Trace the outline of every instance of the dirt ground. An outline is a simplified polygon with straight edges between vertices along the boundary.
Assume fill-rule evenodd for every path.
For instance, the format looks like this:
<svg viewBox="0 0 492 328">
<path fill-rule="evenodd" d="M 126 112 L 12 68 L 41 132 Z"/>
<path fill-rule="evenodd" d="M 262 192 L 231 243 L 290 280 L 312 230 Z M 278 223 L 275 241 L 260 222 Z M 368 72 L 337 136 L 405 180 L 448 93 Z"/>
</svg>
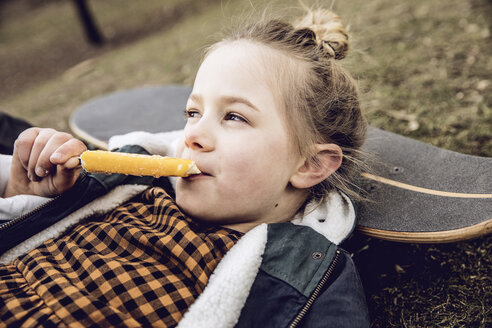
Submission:
<svg viewBox="0 0 492 328">
<path fill-rule="evenodd" d="M 155 4 L 147 9 L 142 8 L 140 20 L 127 22 L 120 17 L 104 19 L 103 28 L 100 23 L 101 17 L 97 6 L 90 6 L 96 25 L 104 37 L 104 43 L 99 46 L 95 46 L 88 42 L 75 7 L 68 1 L 32 1 L 26 0 L 16 1 L 2 0 L 0 4 L 0 35 L 6 31 L 1 30 L 1 26 L 9 26 L 14 22 L 30 21 L 40 19 L 47 19 L 52 11 L 50 7 L 61 6 L 66 7 L 64 12 L 68 17 L 60 22 L 65 26 L 54 26 L 53 22 L 50 27 L 55 31 L 60 28 L 67 28 L 71 35 L 43 35 L 44 39 L 37 47 L 23 48 L 22 34 L 4 36 L 10 39 L 16 37 L 15 45 L 20 49 L 13 56 L 11 51 L 0 51 L 0 77 L 3 82 L 0 91 L 0 98 L 6 98 L 25 89 L 57 76 L 74 66 L 90 58 L 97 57 L 143 38 L 151 34 L 168 29 L 178 22 L 186 15 L 191 15 L 196 12 L 204 10 L 214 0 L 173 2 L 173 6 L 158 8 L 162 10 L 155 10 Z M 143 23 L 145 16 L 152 17 Z"/>
<path fill-rule="evenodd" d="M 230 17 L 264 6 L 267 1 L 234 0 L 178 1 L 146 0 L 145 4 L 129 0 L 109 0 L 89 1 L 106 42 L 103 46 L 95 47 L 86 42 L 71 0 L 0 0 L 0 110 L 25 119 L 34 124 L 69 131 L 67 122 L 70 115 L 78 106 L 95 97 L 114 91 L 148 85 L 167 84 L 191 84 L 200 58 L 200 50 L 218 38 L 217 32 L 222 26 L 234 23 Z M 360 83 L 363 108 L 371 125 L 408 136 L 441 147 L 468 154 L 492 157 L 492 2 L 488 0 L 439 0 L 433 1 L 353 0 L 349 1 L 334 1 L 334 9 L 350 27 L 352 51 L 344 64 Z M 402 244 L 378 240 L 356 233 L 344 245 L 352 254 L 359 269 L 366 293 L 373 327 L 492 327 L 491 249 L 492 235 L 457 243 L 424 245 Z M 278 2 L 285 7 L 298 5 L 297 1 Z M 316 1 L 329 6 L 333 1 Z"/>
</svg>

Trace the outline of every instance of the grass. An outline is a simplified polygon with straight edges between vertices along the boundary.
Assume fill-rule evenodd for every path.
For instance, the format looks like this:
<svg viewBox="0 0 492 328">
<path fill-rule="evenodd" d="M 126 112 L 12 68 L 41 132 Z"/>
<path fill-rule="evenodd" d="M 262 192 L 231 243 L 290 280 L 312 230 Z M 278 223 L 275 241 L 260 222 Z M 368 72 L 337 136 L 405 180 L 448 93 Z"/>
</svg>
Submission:
<svg viewBox="0 0 492 328">
<path fill-rule="evenodd" d="M 4 1 L 0 31 L 1 46 L 0 51 L 0 109 L 24 118 L 37 125 L 68 131 L 68 117 L 73 110 L 90 99 L 113 91 L 155 84 L 191 84 L 204 47 L 219 38 L 218 31 L 235 22 L 229 17 L 250 11 L 252 7 L 261 8 L 267 1 L 242 0 L 172 1 L 146 0 L 145 5 L 129 0 L 109 1 L 90 1 L 102 30 L 108 41 L 104 47 L 94 48 L 85 43 L 71 5 L 69 1 L 46 1 L 27 10 L 28 0 Z M 395 132 L 455 151 L 492 158 L 492 42 L 491 32 L 492 2 L 485 0 L 439 0 L 433 1 L 354 0 L 334 2 L 334 9 L 350 27 L 352 51 L 343 64 L 359 80 L 363 107 L 371 125 Z M 422 245 L 400 244 L 368 238 L 357 233 L 344 246 L 351 251 L 360 271 L 368 301 L 373 327 L 491 327 L 491 253 L 492 237 L 487 236 L 471 241 L 440 245 Z M 297 1 L 276 2 L 289 10 Z"/>
</svg>

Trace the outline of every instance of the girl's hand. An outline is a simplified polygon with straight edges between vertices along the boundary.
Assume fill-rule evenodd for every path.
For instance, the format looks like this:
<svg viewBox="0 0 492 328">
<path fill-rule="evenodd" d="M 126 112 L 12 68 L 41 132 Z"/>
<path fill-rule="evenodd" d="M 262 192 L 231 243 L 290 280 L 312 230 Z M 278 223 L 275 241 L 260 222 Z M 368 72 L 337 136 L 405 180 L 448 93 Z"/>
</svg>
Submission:
<svg viewBox="0 0 492 328">
<path fill-rule="evenodd" d="M 30 194 L 49 197 L 59 194 L 67 190 L 73 186 L 81 170 L 78 157 L 82 152 L 86 150 L 86 146 L 79 140 L 67 133 L 57 131 L 52 129 L 30 128 L 20 134 L 15 143 L 10 173 L 10 178 L 3 197 L 8 197 L 20 194 Z"/>
</svg>

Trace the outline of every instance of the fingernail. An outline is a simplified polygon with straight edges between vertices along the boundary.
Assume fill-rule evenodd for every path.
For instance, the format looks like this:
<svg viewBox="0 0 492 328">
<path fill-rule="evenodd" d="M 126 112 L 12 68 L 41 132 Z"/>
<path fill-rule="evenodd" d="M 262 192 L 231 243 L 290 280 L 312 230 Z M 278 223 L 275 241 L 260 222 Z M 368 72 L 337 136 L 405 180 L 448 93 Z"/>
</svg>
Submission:
<svg viewBox="0 0 492 328">
<path fill-rule="evenodd" d="M 76 167 L 80 165 L 80 161 L 78 157 L 73 157 L 69 159 L 65 164 L 66 167 L 71 169 Z"/>
</svg>

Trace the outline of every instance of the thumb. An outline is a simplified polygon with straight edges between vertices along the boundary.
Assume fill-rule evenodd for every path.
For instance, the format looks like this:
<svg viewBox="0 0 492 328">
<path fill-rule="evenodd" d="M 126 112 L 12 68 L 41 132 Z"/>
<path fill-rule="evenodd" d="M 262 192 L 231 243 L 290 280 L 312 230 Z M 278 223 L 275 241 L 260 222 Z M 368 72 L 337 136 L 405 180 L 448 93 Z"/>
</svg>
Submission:
<svg viewBox="0 0 492 328">
<path fill-rule="evenodd" d="M 80 162 L 78 157 L 72 157 L 62 165 L 57 166 L 55 175 L 53 177 L 53 184 L 55 188 L 57 193 L 61 193 L 71 188 L 75 183 L 80 173 L 81 169 Z"/>
</svg>

